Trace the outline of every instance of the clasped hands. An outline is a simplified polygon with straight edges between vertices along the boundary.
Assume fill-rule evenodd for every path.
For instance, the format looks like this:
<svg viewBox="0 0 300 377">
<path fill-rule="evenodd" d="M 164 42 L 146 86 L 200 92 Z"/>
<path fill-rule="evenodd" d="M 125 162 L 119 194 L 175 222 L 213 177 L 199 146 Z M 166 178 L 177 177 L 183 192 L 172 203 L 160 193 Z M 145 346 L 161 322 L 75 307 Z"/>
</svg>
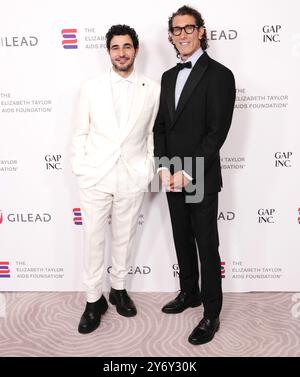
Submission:
<svg viewBox="0 0 300 377">
<path fill-rule="evenodd" d="M 162 186 L 167 190 L 165 191 L 177 192 L 181 192 L 183 187 L 187 186 L 190 181 L 189 180 L 183 173 L 183 171 L 179 171 L 172 175 L 168 169 L 163 169 L 159 171 L 159 175 L 162 182 Z"/>
</svg>

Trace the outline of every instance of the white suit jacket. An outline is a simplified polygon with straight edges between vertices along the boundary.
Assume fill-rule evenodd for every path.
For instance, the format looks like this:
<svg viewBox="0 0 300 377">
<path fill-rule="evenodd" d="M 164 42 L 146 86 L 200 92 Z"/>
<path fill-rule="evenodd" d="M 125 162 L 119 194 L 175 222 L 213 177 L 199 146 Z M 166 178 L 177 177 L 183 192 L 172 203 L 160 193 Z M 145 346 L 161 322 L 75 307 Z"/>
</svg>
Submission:
<svg viewBox="0 0 300 377">
<path fill-rule="evenodd" d="M 110 73 L 86 81 L 81 88 L 77 110 L 75 131 L 72 142 L 72 170 L 79 180 L 79 187 L 88 188 L 99 182 L 113 167 L 117 161 L 121 157 L 131 176 L 136 178 L 136 183 L 145 189 L 153 177 L 154 171 L 153 144 L 153 137 L 152 130 L 158 109 L 160 88 L 159 84 L 142 75 L 135 72 L 136 77 L 134 84 L 132 103 L 126 126 L 120 128 L 116 118 L 111 88 Z"/>
</svg>

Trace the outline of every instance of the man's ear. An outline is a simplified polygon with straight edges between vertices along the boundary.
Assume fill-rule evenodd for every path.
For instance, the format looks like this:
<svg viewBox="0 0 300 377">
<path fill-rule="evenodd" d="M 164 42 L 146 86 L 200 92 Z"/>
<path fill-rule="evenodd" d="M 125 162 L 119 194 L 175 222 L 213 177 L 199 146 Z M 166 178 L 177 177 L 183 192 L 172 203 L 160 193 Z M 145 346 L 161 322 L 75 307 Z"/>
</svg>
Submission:
<svg viewBox="0 0 300 377">
<path fill-rule="evenodd" d="M 170 43 L 174 45 L 174 44 L 171 33 L 168 34 L 168 39 Z"/>
<path fill-rule="evenodd" d="M 205 32 L 205 28 L 202 26 L 201 26 L 198 31 L 198 35 L 200 40 L 201 40 Z"/>
</svg>

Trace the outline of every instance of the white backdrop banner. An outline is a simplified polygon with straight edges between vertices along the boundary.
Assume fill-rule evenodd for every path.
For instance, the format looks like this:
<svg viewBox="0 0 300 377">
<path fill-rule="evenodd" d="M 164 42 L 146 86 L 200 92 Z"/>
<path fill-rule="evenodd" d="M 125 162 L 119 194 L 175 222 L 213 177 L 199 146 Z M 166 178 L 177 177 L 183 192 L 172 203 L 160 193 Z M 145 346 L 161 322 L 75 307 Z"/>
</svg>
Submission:
<svg viewBox="0 0 300 377">
<path fill-rule="evenodd" d="M 135 0 L 107 2 L 96 0 L 75 1 L 1 0 L 0 27 L 0 291 L 81 291 L 83 231 L 77 182 L 70 169 L 70 142 L 73 130 L 72 120 L 76 99 L 81 82 L 110 68 L 110 60 L 105 47 L 105 35 L 110 26 L 117 23 L 125 23 L 135 28 L 140 38 L 140 48 L 135 68 L 159 82 L 163 72 L 177 63 L 175 51 L 167 39 L 167 17 L 185 3 L 176 0 L 148 1 Z M 299 151 L 300 125 L 299 97 L 300 79 L 300 28 L 299 24 L 300 4 L 299 0 L 244 0 L 203 0 L 189 3 L 200 11 L 206 21 L 209 43 L 208 54 L 231 69 L 236 77 L 237 96 L 232 126 L 226 142 L 221 152 L 224 187 L 220 195 L 219 220 L 221 267 L 224 291 L 300 291 L 299 267 L 300 209 Z M 179 289 L 178 269 L 165 193 L 148 193 L 140 216 L 132 266 L 129 275 L 129 291 L 174 291 Z M 109 273 L 110 260 L 107 256 L 107 277 Z M 108 239 L 110 232 L 110 217 L 107 225 Z M 107 255 L 111 246 L 107 243 Z"/>
</svg>

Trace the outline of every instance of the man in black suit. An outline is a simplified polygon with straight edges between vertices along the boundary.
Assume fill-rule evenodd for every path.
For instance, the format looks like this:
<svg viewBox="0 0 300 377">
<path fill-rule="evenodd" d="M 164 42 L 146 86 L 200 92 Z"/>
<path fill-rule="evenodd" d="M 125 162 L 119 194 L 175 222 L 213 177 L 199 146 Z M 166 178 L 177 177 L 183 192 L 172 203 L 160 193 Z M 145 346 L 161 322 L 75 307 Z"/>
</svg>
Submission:
<svg viewBox="0 0 300 377">
<path fill-rule="evenodd" d="M 165 314 L 179 313 L 190 307 L 204 305 L 204 316 L 188 338 L 191 344 L 203 344 L 212 340 L 220 325 L 219 316 L 222 305 L 221 271 L 218 247 L 219 243 L 217 224 L 218 202 L 218 193 L 221 189 L 222 182 L 219 151 L 225 140 L 231 124 L 235 98 L 235 83 L 233 74 L 229 69 L 210 58 L 205 51 L 207 47 L 206 32 L 201 14 L 191 7 L 182 6 L 169 19 L 169 38 L 182 62 L 162 75 L 160 105 L 154 128 L 154 152 L 158 166 L 158 170 L 163 186 L 167 187 L 167 196 L 177 257 L 180 270 L 180 293 L 174 300 L 166 304 L 162 309 Z M 197 184 L 199 166 L 196 162 L 199 157 L 204 157 L 204 196 L 202 201 L 194 203 L 187 201 L 189 183 Z M 185 165 L 179 170 L 162 162 L 164 155 L 170 159 L 176 156 L 182 161 L 190 159 L 191 164 Z M 201 294 L 199 286 L 198 254 L 200 259 L 201 271 Z"/>
</svg>

